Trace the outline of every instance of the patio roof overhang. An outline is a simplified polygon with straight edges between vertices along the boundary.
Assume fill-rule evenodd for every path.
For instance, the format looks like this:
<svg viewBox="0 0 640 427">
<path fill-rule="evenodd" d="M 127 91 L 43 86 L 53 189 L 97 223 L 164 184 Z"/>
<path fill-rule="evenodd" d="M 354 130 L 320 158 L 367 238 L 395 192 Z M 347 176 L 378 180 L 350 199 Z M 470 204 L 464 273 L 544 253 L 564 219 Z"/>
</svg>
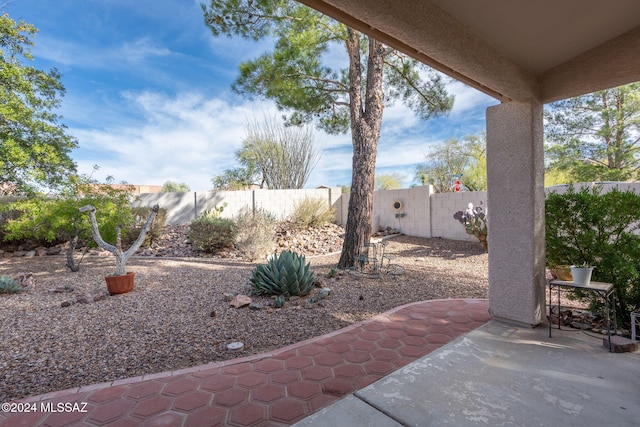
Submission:
<svg viewBox="0 0 640 427">
<path fill-rule="evenodd" d="M 502 101 L 521 101 L 533 99 L 546 103 L 640 80 L 640 3 L 636 0 L 539 0 L 533 1 L 511 0 L 298 0 L 425 63 L 438 70 Z"/>
</svg>

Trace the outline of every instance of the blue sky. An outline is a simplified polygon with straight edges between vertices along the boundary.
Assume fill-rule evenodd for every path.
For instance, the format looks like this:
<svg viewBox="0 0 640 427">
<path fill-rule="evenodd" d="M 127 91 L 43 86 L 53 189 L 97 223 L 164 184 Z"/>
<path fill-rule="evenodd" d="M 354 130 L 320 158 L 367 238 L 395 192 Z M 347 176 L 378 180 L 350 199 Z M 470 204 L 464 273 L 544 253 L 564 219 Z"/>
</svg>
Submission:
<svg viewBox="0 0 640 427">
<path fill-rule="evenodd" d="M 72 154 L 80 172 L 89 173 L 95 163 L 101 167 L 94 177 L 103 181 L 107 175 L 132 184 L 160 185 L 169 180 L 187 183 L 192 190 L 211 190 L 211 177 L 235 165 L 234 152 L 241 146 L 247 121 L 274 113 L 276 109 L 270 101 L 251 101 L 232 92 L 230 87 L 237 75 L 239 62 L 251 59 L 272 48 L 268 42 L 250 42 L 238 38 L 214 37 L 204 24 L 199 0 L 12 0 L 3 8 L 12 18 L 34 24 L 40 32 L 35 36 L 34 65 L 41 69 L 58 68 L 67 91 L 60 112 L 70 134 L 78 138 L 79 146 Z M 385 109 L 376 167 L 377 174 L 398 173 L 405 177 L 404 186 L 410 185 L 417 163 L 423 162 L 430 145 L 480 132 L 485 129 L 485 109 L 497 101 L 458 82 L 451 82 L 448 89 L 457 96 L 454 109 L 447 117 L 424 122 L 399 103 Z M 352 149 L 350 135 L 328 135 L 318 131 L 315 138 L 322 149 L 322 157 L 306 186 L 350 184 Z M 341 50 L 334 50 L 332 61 L 344 61 Z"/>
</svg>

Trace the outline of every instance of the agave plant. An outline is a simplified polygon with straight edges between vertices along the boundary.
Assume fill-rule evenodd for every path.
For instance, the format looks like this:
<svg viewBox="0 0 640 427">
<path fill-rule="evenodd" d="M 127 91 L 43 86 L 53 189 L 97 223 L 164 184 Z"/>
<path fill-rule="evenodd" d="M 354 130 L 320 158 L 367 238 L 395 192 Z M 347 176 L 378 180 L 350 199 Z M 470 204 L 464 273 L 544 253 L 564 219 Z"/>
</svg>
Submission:
<svg viewBox="0 0 640 427">
<path fill-rule="evenodd" d="M 305 257 L 291 251 L 285 250 L 279 254 L 275 254 L 269 258 L 267 264 L 261 264 L 256 267 L 253 272 L 250 281 L 253 287 L 253 293 L 259 295 L 269 295 L 302 296 L 309 294 L 313 287 L 314 279 L 314 275 L 310 268 L 310 264 L 305 262 Z"/>
</svg>

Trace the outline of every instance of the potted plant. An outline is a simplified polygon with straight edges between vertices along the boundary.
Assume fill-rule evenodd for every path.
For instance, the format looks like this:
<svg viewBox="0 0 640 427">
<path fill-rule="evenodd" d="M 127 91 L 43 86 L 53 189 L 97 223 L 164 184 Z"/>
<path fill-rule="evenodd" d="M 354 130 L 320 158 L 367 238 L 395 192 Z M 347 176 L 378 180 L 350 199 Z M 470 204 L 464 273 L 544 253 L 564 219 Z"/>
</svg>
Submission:
<svg viewBox="0 0 640 427">
<path fill-rule="evenodd" d="M 588 286 L 591 280 L 591 276 L 593 271 L 593 267 L 591 267 L 589 263 L 585 262 L 580 265 L 571 265 L 571 274 L 573 279 L 573 283 L 583 286 Z"/>
<path fill-rule="evenodd" d="M 134 272 L 126 272 L 126 262 L 139 248 L 143 242 L 146 235 L 150 228 L 153 221 L 159 210 L 159 206 L 155 205 L 150 212 L 145 224 L 137 238 L 128 250 L 122 251 L 121 234 L 121 226 L 116 226 L 116 244 L 112 245 L 104 241 L 100 234 L 95 214 L 96 210 L 91 204 L 80 208 L 80 212 L 88 212 L 91 220 L 92 236 L 98 246 L 114 254 L 116 261 L 116 270 L 113 275 L 105 277 L 108 290 L 111 295 L 130 292 L 133 288 L 134 282 Z"/>
</svg>

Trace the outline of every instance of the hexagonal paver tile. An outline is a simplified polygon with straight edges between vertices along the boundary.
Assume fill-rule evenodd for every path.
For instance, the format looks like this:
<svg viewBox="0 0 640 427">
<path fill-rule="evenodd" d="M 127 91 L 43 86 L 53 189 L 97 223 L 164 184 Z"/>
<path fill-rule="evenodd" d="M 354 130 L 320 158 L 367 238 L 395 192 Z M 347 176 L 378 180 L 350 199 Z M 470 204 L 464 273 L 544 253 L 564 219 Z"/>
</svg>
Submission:
<svg viewBox="0 0 640 427">
<path fill-rule="evenodd" d="M 394 366 L 391 363 L 383 361 L 374 361 L 365 363 L 364 369 L 369 373 L 375 374 L 386 375 L 390 373 L 394 370 Z"/>
<path fill-rule="evenodd" d="M 284 422 L 288 424 L 292 424 L 308 414 L 307 414 L 303 403 L 295 400 L 283 400 L 283 401 L 274 403 L 269 409 L 271 418 L 277 420 Z"/>
<path fill-rule="evenodd" d="M 298 371 L 283 370 L 278 372 L 271 374 L 271 380 L 272 382 L 285 385 L 291 383 L 300 379 L 301 377 Z"/>
<path fill-rule="evenodd" d="M 87 396 L 87 401 L 91 402 L 100 403 L 115 399 L 123 396 L 129 389 L 128 387 L 123 385 L 123 386 L 110 387 L 95 391 L 90 393 L 88 397 Z"/>
<path fill-rule="evenodd" d="M 190 391 L 174 400 L 173 409 L 184 412 L 190 412 L 198 408 L 208 404 L 211 400 L 211 394 L 200 391 Z"/>
<path fill-rule="evenodd" d="M 357 339 L 358 333 L 357 331 L 353 331 L 351 332 L 347 332 L 336 335 L 333 338 L 335 342 L 339 342 L 350 343 Z"/>
<path fill-rule="evenodd" d="M 266 383 L 268 378 L 266 374 L 257 372 L 248 372 L 242 374 L 237 377 L 236 384 L 239 386 L 250 388 L 254 387 L 260 384 Z"/>
<path fill-rule="evenodd" d="M 65 427 L 70 425 L 84 418 L 85 413 L 79 412 L 58 412 L 49 414 L 46 419 L 44 425 L 48 427 Z M 31 425 L 41 425 L 38 423 L 34 423 Z M 6 426 L 11 425 L 11 423 L 7 423 Z M 0 425 L 5 425 L 0 421 Z"/>
<path fill-rule="evenodd" d="M 382 334 L 378 332 L 372 331 L 364 331 L 358 335 L 361 340 L 374 341 L 375 341 L 379 340 L 382 336 Z"/>
<path fill-rule="evenodd" d="M 235 377 L 221 374 L 204 379 L 201 384 L 199 389 L 215 392 L 226 389 L 232 387 L 235 383 Z"/>
<path fill-rule="evenodd" d="M 309 344 L 302 347 L 297 350 L 300 355 L 313 356 L 320 353 L 324 351 L 324 347 L 313 344 Z"/>
<path fill-rule="evenodd" d="M 185 417 L 184 414 L 180 414 L 169 412 L 154 416 L 145 420 L 141 427 L 149 427 L 172 426 L 177 426 L 181 425 Z"/>
<path fill-rule="evenodd" d="M 221 369 L 216 367 L 217 368 L 210 368 L 192 372 L 190 375 L 193 377 L 200 378 L 206 378 L 212 376 L 217 375 L 221 373 Z"/>
<path fill-rule="evenodd" d="M 403 323 L 407 321 L 408 320 L 408 316 L 400 311 L 387 315 L 387 317 L 390 321 L 394 322 Z"/>
<path fill-rule="evenodd" d="M 315 381 L 319 381 L 323 380 L 332 376 L 332 372 L 330 368 L 325 366 L 310 366 L 312 367 L 305 368 L 302 372 L 302 376 L 306 379 Z"/>
<path fill-rule="evenodd" d="M 387 329 L 385 325 L 383 323 L 374 321 L 374 322 L 363 324 L 362 328 L 367 331 L 379 332 L 383 331 Z"/>
<path fill-rule="evenodd" d="M 383 335 L 387 337 L 394 338 L 400 338 L 406 336 L 406 334 L 403 330 L 399 329 L 390 329 L 383 332 Z"/>
<path fill-rule="evenodd" d="M 354 378 L 361 376 L 365 374 L 364 369 L 359 365 L 345 364 L 340 366 L 333 368 L 334 373 L 337 377 Z"/>
<path fill-rule="evenodd" d="M 394 349 L 402 346 L 401 342 L 397 339 L 393 338 L 384 338 L 382 339 L 377 341 L 378 346 L 385 348 Z"/>
<path fill-rule="evenodd" d="M 371 352 L 371 357 L 376 360 L 392 361 L 398 357 L 398 353 L 394 350 L 386 349 L 378 349 L 378 350 Z"/>
<path fill-rule="evenodd" d="M 421 346 L 425 345 L 428 341 L 427 341 L 426 337 L 412 336 L 407 336 L 400 339 L 403 344 L 408 345 L 417 346 Z"/>
<path fill-rule="evenodd" d="M 284 367 L 283 362 L 279 360 L 269 359 L 265 359 L 259 361 L 254 364 L 254 370 L 259 372 L 270 373 L 280 370 Z"/>
<path fill-rule="evenodd" d="M 340 343 L 336 342 L 331 344 L 326 347 L 327 350 L 334 353 L 344 353 L 352 350 L 351 349 L 350 346 L 346 343 Z"/>
<path fill-rule="evenodd" d="M 190 378 L 184 377 L 167 385 L 163 391 L 163 394 L 173 396 L 181 395 L 189 391 L 197 389 L 199 381 Z"/>
<path fill-rule="evenodd" d="M 251 400 L 268 403 L 278 399 L 284 397 L 285 393 L 284 386 L 272 384 L 265 384 L 257 387 L 251 390 Z"/>
<path fill-rule="evenodd" d="M 323 353 L 314 357 L 315 362 L 320 365 L 329 366 L 335 366 L 341 363 L 344 359 L 342 355 L 334 353 Z"/>
<path fill-rule="evenodd" d="M 350 381 L 346 379 L 342 378 L 332 378 L 322 383 L 322 389 L 323 393 L 329 394 L 337 396 L 343 396 L 356 390 L 354 384 Z"/>
<path fill-rule="evenodd" d="M 422 320 L 426 319 L 430 317 L 430 314 L 417 311 L 413 311 L 408 314 L 408 317 L 414 320 Z"/>
<path fill-rule="evenodd" d="M 362 363 L 371 360 L 371 356 L 370 356 L 369 352 L 361 351 L 352 351 L 350 352 L 345 354 L 344 357 L 345 360 L 352 363 Z"/>
<path fill-rule="evenodd" d="M 304 368 L 313 364 L 313 362 L 311 358 L 307 356 L 296 356 L 285 360 L 286 366 L 291 369 L 300 369 Z"/>
<path fill-rule="evenodd" d="M 221 408 L 213 406 L 208 406 L 188 415 L 185 425 L 185 427 L 207 427 L 220 426 L 226 423 L 227 411 Z"/>
<path fill-rule="evenodd" d="M 358 350 L 366 352 L 371 351 L 377 348 L 375 342 L 363 340 L 357 340 L 350 344 L 354 350 Z"/>
<path fill-rule="evenodd" d="M 266 420 L 266 414 L 267 410 L 266 406 L 252 403 L 247 403 L 233 408 L 230 412 L 230 421 L 239 425 L 247 426 Z"/>
<path fill-rule="evenodd" d="M 448 343 L 452 339 L 450 336 L 442 334 L 431 334 L 427 336 L 428 341 L 431 343 L 444 344 Z"/>
<path fill-rule="evenodd" d="M 288 394 L 291 396 L 297 397 L 303 399 L 308 399 L 313 396 L 317 394 L 321 393 L 321 385 L 315 382 L 301 381 L 287 386 Z"/>
<path fill-rule="evenodd" d="M 126 394 L 126 397 L 132 399 L 137 400 L 141 400 L 146 398 L 155 394 L 159 394 L 162 390 L 166 383 L 157 381 L 143 381 L 143 382 L 133 385 Z"/>
<path fill-rule="evenodd" d="M 99 424 L 105 424 L 128 414 L 135 406 L 134 402 L 121 399 L 119 399 L 101 405 L 94 408 L 89 414 L 88 419 L 96 422 Z"/>
<path fill-rule="evenodd" d="M 214 403 L 223 406 L 227 407 L 231 407 L 237 405 L 242 402 L 248 399 L 249 394 L 249 390 L 241 388 L 230 388 L 232 389 L 227 389 L 215 394 L 214 397 Z"/>
<path fill-rule="evenodd" d="M 421 327 L 408 327 L 402 330 L 406 333 L 406 335 L 419 337 L 423 337 L 427 335 L 429 331 L 425 328 Z"/>
<path fill-rule="evenodd" d="M 398 350 L 401 355 L 412 358 L 416 359 L 421 357 L 427 354 L 427 353 L 424 348 L 419 347 L 415 346 L 404 346 L 404 347 Z"/>
<path fill-rule="evenodd" d="M 166 397 L 162 396 L 156 396 L 142 401 L 137 404 L 132 414 L 143 417 L 148 417 L 152 415 L 160 412 L 165 411 L 171 406 L 172 400 Z"/>
<path fill-rule="evenodd" d="M 277 354 L 272 357 L 275 359 L 282 360 L 291 358 L 296 356 L 297 354 L 296 350 L 295 349 L 291 349 Z"/>
<path fill-rule="evenodd" d="M 239 375 L 241 374 L 252 370 L 252 365 L 248 363 L 240 363 L 232 365 L 223 368 L 223 373 L 233 375 Z"/>
</svg>

